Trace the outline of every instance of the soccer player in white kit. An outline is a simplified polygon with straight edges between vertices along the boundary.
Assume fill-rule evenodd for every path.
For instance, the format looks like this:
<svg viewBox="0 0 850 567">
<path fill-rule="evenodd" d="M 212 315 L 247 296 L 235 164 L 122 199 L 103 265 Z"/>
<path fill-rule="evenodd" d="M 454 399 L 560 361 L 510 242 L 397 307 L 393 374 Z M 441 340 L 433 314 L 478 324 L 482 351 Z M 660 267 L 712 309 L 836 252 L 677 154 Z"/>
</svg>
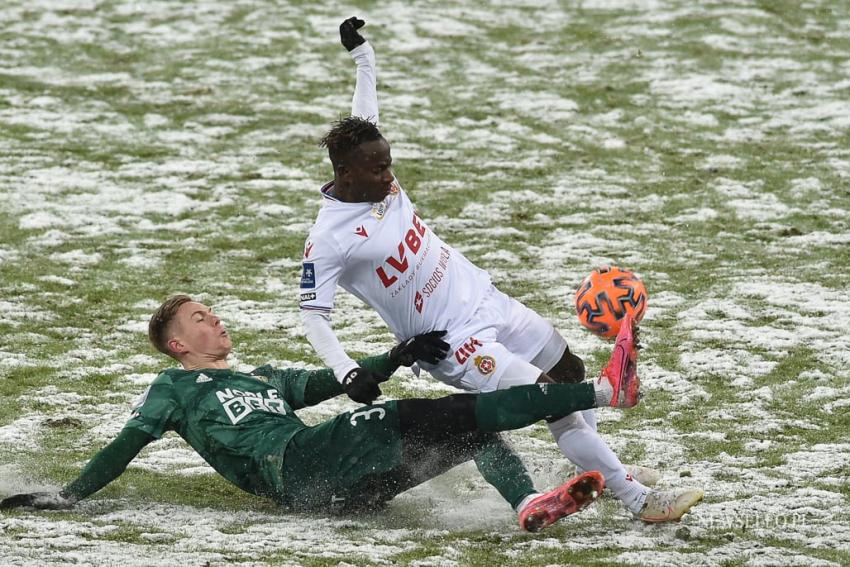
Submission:
<svg viewBox="0 0 850 567">
<path fill-rule="evenodd" d="M 356 63 L 356 83 L 351 117 L 338 121 L 322 141 L 334 167 L 334 180 L 321 187 L 323 204 L 304 246 L 300 299 L 302 321 L 308 340 L 354 401 L 369 403 L 381 394 L 378 383 L 386 379 L 358 366 L 339 343 L 330 324 L 337 284 L 376 310 L 399 341 L 430 332 L 450 345 L 448 357 L 432 357 L 433 364 L 420 362 L 421 366 L 441 381 L 471 392 L 485 392 L 538 382 L 580 382 L 585 376 L 582 360 L 570 352 L 563 337 L 540 315 L 493 287 L 490 276 L 437 236 L 420 216 L 393 173 L 390 146 L 378 130 L 377 77 L 374 50 L 357 31 L 363 22 L 352 17 L 340 26 L 341 40 Z M 678 519 L 702 498 L 702 490 L 658 492 L 638 482 L 596 432 L 595 410 L 585 410 L 548 424 L 553 436 L 566 457 L 582 470 L 600 470 L 607 486 L 632 512 L 648 522 Z"/>
</svg>

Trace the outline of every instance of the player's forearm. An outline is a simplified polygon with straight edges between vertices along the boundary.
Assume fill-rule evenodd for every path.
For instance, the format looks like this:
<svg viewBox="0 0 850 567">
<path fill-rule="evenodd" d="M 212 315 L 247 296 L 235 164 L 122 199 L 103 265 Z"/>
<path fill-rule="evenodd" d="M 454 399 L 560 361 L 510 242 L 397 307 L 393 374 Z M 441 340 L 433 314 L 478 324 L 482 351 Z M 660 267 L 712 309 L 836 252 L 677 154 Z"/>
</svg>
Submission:
<svg viewBox="0 0 850 567">
<path fill-rule="evenodd" d="M 360 367 L 366 368 L 385 376 L 390 376 L 398 369 L 399 365 L 398 363 L 392 361 L 388 353 L 384 353 L 384 354 L 362 358 L 357 361 Z"/>
<path fill-rule="evenodd" d="M 314 405 L 326 400 L 344 393 L 343 386 L 337 381 L 331 369 L 322 369 L 311 372 L 310 376 L 305 388 L 304 397 L 305 405 Z M 362 368 L 367 368 L 384 376 L 389 376 L 400 366 L 391 360 L 388 352 L 380 355 L 361 358 L 355 362 Z"/>
<path fill-rule="evenodd" d="M 62 495 L 74 501 L 78 501 L 96 492 L 121 475 L 132 460 L 141 450 L 145 446 L 154 439 L 146 433 L 137 429 L 125 428 L 114 440 L 92 458 L 81 473 L 79 477 L 69 484 L 61 491 Z"/>
<path fill-rule="evenodd" d="M 356 64 L 356 83 L 352 105 L 352 115 L 370 120 L 377 125 L 379 121 L 379 114 L 376 83 L 377 77 L 375 56 L 373 48 L 368 41 L 353 49 L 350 53 Z"/>
<path fill-rule="evenodd" d="M 331 325 L 329 315 L 318 311 L 302 310 L 301 317 L 306 337 L 320 358 L 327 367 L 332 369 L 337 380 L 341 381 L 348 372 L 358 367 L 358 363 L 348 356 L 333 331 Z"/>
</svg>

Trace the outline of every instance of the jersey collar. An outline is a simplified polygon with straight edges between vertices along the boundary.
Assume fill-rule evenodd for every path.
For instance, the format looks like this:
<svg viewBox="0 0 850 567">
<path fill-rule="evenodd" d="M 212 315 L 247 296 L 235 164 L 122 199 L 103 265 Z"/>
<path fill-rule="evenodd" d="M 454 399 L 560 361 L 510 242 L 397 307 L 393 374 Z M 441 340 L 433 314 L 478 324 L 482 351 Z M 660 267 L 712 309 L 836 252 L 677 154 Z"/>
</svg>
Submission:
<svg viewBox="0 0 850 567">
<path fill-rule="evenodd" d="M 327 200 L 338 202 L 342 202 L 330 193 L 332 188 L 334 184 L 334 181 L 330 181 L 323 185 L 320 190 L 324 198 L 329 199 Z"/>
</svg>

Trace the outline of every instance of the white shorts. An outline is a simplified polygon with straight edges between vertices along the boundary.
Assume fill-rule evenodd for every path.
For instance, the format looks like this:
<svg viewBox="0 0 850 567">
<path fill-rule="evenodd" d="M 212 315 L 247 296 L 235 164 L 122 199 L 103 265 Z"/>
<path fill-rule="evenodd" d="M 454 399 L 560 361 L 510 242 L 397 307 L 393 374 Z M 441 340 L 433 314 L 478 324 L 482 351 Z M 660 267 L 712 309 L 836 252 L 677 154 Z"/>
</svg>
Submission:
<svg viewBox="0 0 850 567">
<path fill-rule="evenodd" d="M 554 341 L 564 344 L 558 357 L 563 354 L 566 344 L 550 323 L 534 311 L 495 288 L 491 286 L 477 310 L 468 321 L 448 330 L 448 334 L 443 338 L 453 347 L 447 358 L 436 365 L 421 363 L 421 367 L 443 382 L 467 391 L 486 392 L 500 389 L 500 383 L 505 380 L 501 388 L 522 384 L 535 383 L 541 373 L 540 368 L 531 364 L 546 346 Z M 509 369 L 509 377 L 504 376 Z"/>
</svg>

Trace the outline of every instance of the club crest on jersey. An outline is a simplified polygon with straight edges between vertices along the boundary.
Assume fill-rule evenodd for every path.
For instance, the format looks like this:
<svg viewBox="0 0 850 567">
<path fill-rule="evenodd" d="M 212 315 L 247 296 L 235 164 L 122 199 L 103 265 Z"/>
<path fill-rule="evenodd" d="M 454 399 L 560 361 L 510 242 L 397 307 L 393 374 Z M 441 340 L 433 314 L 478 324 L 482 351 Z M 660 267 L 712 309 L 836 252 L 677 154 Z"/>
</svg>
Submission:
<svg viewBox="0 0 850 567">
<path fill-rule="evenodd" d="M 423 297 L 420 292 L 417 291 L 414 301 L 414 306 L 416 310 L 418 313 L 422 313 L 422 312 L 424 305 L 424 301 Z"/>
<path fill-rule="evenodd" d="M 492 373 L 496 368 L 496 362 L 494 358 L 488 355 L 483 356 L 478 356 L 474 358 L 474 363 L 479 372 L 483 375 L 488 375 Z"/>
<path fill-rule="evenodd" d="M 388 199 L 390 198 L 389 196 L 382 201 L 374 204 L 373 203 L 371 211 L 372 216 L 378 220 L 382 220 L 388 208 Z"/>
<path fill-rule="evenodd" d="M 373 204 L 371 213 L 377 220 L 382 220 L 392 201 L 398 194 L 400 190 L 398 183 L 394 180 L 391 185 L 389 192 L 385 198 L 380 202 Z"/>
<path fill-rule="evenodd" d="M 368 234 L 365 228 L 366 227 L 362 225 L 358 227 L 357 227 L 354 232 L 359 236 L 364 237 L 364 238 L 368 237 Z"/>
<path fill-rule="evenodd" d="M 302 275 L 300 283 L 300 288 L 314 288 L 316 284 L 316 279 L 315 274 L 314 263 L 310 262 L 303 262 L 303 268 Z"/>
</svg>

